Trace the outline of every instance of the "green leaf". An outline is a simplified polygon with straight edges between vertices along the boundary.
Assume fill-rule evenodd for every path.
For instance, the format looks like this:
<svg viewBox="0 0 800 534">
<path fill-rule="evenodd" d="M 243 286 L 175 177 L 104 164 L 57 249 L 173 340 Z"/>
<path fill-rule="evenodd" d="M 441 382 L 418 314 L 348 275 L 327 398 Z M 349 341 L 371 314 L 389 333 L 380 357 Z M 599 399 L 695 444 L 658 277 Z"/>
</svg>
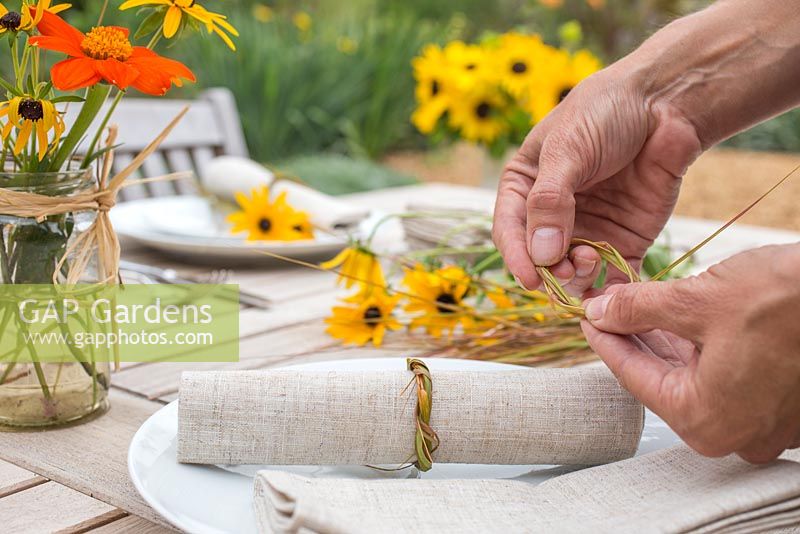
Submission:
<svg viewBox="0 0 800 534">
<path fill-rule="evenodd" d="M 44 284 L 51 284 L 56 264 L 66 250 L 68 237 L 63 227 L 54 221 L 46 221 L 38 224 L 16 226 L 13 231 L 13 240 L 15 244 L 15 249 L 14 257 L 17 265 L 25 267 L 16 270 L 15 283 Z"/>
<path fill-rule="evenodd" d="M 76 95 L 65 95 L 63 96 L 56 97 L 51 100 L 53 103 L 76 102 L 84 102 L 85 100 L 84 98 Z"/>
<path fill-rule="evenodd" d="M 52 82 L 40 82 L 37 87 L 35 94 L 37 98 L 47 98 L 47 97 L 52 89 Z"/>
<path fill-rule="evenodd" d="M 106 100 L 111 89 L 111 85 L 97 84 L 89 89 L 84 103 L 79 114 L 74 123 L 67 136 L 61 141 L 61 145 L 51 164 L 50 171 L 58 171 L 63 165 L 84 136 Z"/>
<path fill-rule="evenodd" d="M 163 21 L 163 13 L 157 10 L 153 10 L 141 23 L 134 35 L 135 40 L 143 38 L 152 34 L 156 31 L 159 30 Z"/>
<path fill-rule="evenodd" d="M 12 94 L 16 96 L 23 96 L 21 92 L 14 86 L 2 78 L 0 78 L 0 85 L 1 85 L 8 91 Z"/>
<path fill-rule="evenodd" d="M 114 150 L 123 145 L 121 143 L 111 146 L 107 146 L 100 149 L 96 150 L 88 157 L 87 157 L 85 161 L 87 165 L 103 156 L 105 153 L 111 150 Z"/>
</svg>

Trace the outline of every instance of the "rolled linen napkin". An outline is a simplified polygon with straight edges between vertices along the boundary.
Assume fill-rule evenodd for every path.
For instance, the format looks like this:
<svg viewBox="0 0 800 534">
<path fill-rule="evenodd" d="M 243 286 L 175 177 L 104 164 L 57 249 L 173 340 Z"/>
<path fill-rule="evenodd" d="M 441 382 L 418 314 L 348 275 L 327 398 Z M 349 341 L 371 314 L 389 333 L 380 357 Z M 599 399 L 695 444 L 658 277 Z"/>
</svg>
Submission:
<svg viewBox="0 0 800 534">
<path fill-rule="evenodd" d="M 416 390 L 412 387 L 403 393 L 413 374 L 404 371 L 326 372 L 277 370 L 269 371 L 193 372 L 183 373 L 179 401 L 178 461 L 188 463 L 221 464 L 325 465 L 402 464 L 414 456 Z M 521 371 L 485 372 L 432 371 L 433 393 L 431 424 L 442 442 L 433 455 L 433 462 L 524 465 L 533 464 L 599 464 L 631 457 L 637 449 L 643 427 L 643 408 L 605 369 L 530 369 Z"/>
<path fill-rule="evenodd" d="M 220 156 L 207 163 L 202 171 L 202 184 L 207 191 L 219 197 L 234 201 L 236 192 L 242 192 L 249 195 L 252 189 L 270 185 L 272 196 L 285 191 L 290 205 L 309 214 L 313 224 L 326 230 L 346 229 L 356 225 L 369 215 L 369 210 L 355 206 L 305 186 L 285 180 L 276 181 L 273 173 L 258 163 L 246 158 L 231 156 Z"/>
<path fill-rule="evenodd" d="M 297 532 L 372 534 L 392 533 L 547 532 L 679 533 L 688 532 L 759 532 L 800 523 L 800 464 L 787 459 L 763 466 L 751 465 L 734 456 L 715 459 L 704 458 L 683 445 L 612 464 L 583 470 L 551 479 L 537 486 L 515 480 L 395 480 L 313 479 L 278 471 L 260 471 L 255 478 L 254 507 L 259 531 L 272 533 Z"/>
</svg>

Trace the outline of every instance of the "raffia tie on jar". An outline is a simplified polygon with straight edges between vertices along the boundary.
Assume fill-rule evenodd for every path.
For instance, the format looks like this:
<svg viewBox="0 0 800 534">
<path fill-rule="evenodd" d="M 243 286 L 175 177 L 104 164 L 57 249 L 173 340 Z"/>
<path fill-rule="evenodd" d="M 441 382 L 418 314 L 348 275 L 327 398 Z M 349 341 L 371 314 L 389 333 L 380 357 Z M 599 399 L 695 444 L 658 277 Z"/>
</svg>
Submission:
<svg viewBox="0 0 800 534">
<path fill-rule="evenodd" d="M 75 194 L 68 197 L 58 196 L 49 196 L 31 192 L 0 189 L 0 213 L 14 216 L 33 218 L 40 222 L 50 216 L 74 212 L 93 210 L 98 214 L 90 228 L 71 243 L 58 263 L 53 276 L 53 283 L 57 284 L 60 268 L 69 257 L 73 257 L 71 268 L 66 280 L 67 285 L 77 283 L 86 269 L 96 249 L 99 262 L 100 283 L 117 283 L 120 254 L 120 245 L 111 223 L 109 212 L 115 204 L 118 191 L 127 185 L 125 182 L 161 144 L 188 111 L 187 106 L 173 119 L 161 133 L 136 156 L 130 164 L 114 176 L 110 177 L 113 160 L 113 150 L 108 150 L 104 157 L 98 183 L 94 190 Z M 160 181 L 173 180 L 185 177 L 188 173 L 183 172 L 147 179 L 147 181 Z M 111 126 L 105 146 L 113 147 L 117 134 L 117 127 Z"/>
</svg>

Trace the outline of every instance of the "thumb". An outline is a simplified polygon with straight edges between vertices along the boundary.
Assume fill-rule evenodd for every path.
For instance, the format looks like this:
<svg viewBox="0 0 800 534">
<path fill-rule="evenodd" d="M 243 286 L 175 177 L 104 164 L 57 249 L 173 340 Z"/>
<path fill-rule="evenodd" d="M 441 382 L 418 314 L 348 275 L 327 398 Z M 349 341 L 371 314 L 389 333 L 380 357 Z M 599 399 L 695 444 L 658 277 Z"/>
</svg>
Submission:
<svg viewBox="0 0 800 534">
<path fill-rule="evenodd" d="M 665 282 L 649 282 L 615 285 L 613 292 L 585 301 L 586 318 L 592 326 L 599 330 L 612 333 L 629 335 L 643 333 L 658 329 L 666 330 L 693 341 L 700 335 L 703 323 L 703 313 L 691 279 Z"/>
<path fill-rule="evenodd" d="M 529 251 L 534 264 L 541 266 L 550 266 L 559 262 L 565 255 L 569 247 L 575 221 L 575 193 L 579 183 L 585 178 L 580 154 L 566 149 L 566 143 L 555 141 L 562 136 L 551 135 L 546 140 L 542 147 L 539 159 L 538 173 L 527 199 L 527 232 Z"/>
</svg>

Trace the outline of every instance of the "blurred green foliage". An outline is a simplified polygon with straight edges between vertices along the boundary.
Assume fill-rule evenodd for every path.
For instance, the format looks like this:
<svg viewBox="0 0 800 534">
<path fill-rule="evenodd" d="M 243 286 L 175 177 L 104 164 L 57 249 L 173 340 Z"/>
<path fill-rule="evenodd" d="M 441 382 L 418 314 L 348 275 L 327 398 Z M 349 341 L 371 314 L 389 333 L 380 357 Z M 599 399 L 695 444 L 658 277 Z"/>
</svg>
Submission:
<svg viewBox="0 0 800 534">
<path fill-rule="evenodd" d="M 800 109 L 795 109 L 771 120 L 754 127 L 740 134 L 725 142 L 724 145 L 737 148 L 762 151 L 769 151 L 800 152 Z"/>
<path fill-rule="evenodd" d="M 198 84 L 171 94 L 191 97 L 205 87 L 226 86 L 235 93 L 251 155 L 260 161 L 275 162 L 323 152 L 345 154 L 351 157 L 377 159 L 392 149 L 427 146 L 428 140 L 416 133 L 408 120 L 414 105 L 414 83 L 409 63 L 425 43 L 458 39 L 471 40 L 512 29 L 540 32 L 551 44 L 563 40 L 564 24 L 576 20 L 580 27 L 568 26 L 573 36 L 579 28 L 586 45 L 610 61 L 622 56 L 670 19 L 703 6 L 709 0 L 607 0 L 603 9 L 593 9 L 586 0 L 564 0 L 558 9 L 548 8 L 536 0 L 350 0 L 341 3 L 323 0 L 211 0 L 201 3 L 211 10 L 225 12 L 241 33 L 237 54 L 227 50 L 215 36 L 195 36 L 161 51 L 184 61 L 198 73 Z M 728 140 L 727 145 L 760 150 L 800 150 L 800 112 L 796 110 Z M 83 29 L 93 26 L 104 0 L 75 0 L 67 19 Z M 120 2 L 111 2 L 103 23 L 136 26 L 141 19 L 134 10 L 122 14 L 115 8 Z M 302 13 L 310 16 L 310 26 L 299 29 L 295 16 Z"/>
<path fill-rule="evenodd" d="M 418 180 L 396 172 L 368 160 L 362 159 L 355 159 L 337 154 L 319 154 L 317 155 L 300 156 L 279 163 L 276 167 L 282 171 L 298 177 L 301 181 L 316 189 L 332 195 L 337 195 L 366 190 L 365 183 L 372 189 L 378 189 L 416 184 Z"/>
<path fill-rule="evenodd" d="M 377 158 L 393 147 L 413 142 L 415 137 L 409 119 L 413 106 L 414 83 L 410 68 L 410 60 L 424 44 L 446 34 L 446 28 L 419 20 L 411 14 L 405 13 L 390 17 L 376 14 L 359 19 L 341 14 L 327 18 L 312 13 L 310 29 L 304 31 L 296 28 L 291 16 L 279 17 L 265 23 L 237 11 L 230 17 L 242 35 L 237 41 L 239 53 L 233 54 L 213 38 L 195 39 L 190 46 L 181 46 L 176 54 L 189 65 L 195 66 L 204 86 L 227 86 L 235 93 L 252 155 L 260 160 L 273 161 L 295 155 L 329 151 L 347 153 L 353 156 Z"/>
</svg>

